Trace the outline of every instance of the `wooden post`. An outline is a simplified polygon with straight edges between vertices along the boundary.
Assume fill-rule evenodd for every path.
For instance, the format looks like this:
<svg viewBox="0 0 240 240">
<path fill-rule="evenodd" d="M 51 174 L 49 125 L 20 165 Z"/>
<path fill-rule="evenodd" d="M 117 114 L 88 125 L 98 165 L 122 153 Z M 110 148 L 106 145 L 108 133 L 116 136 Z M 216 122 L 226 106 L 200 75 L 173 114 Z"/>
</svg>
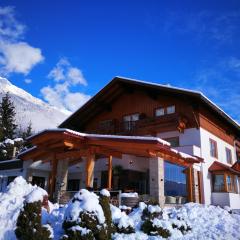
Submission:
<svg viewBox="0 0 240 240">
<path fill-rule="evenodd" d="M 92 188 L 93 186 L 93 180 L 94 170 L 95 160 L 95 156 L 94 154 L 90 154 L 87 156 L 86 169 L 86 188 Z"/>
<path fill-rule="evenodd" d="M 112 187 L 112 156 L 110 155 L 108 159 L 108 184 L 107 188 L 110 190 Z"/>
<path fill-rule="evenodd" d="M 58 159 L 57 161 L 55 154 L 54 157 L 51 162 L 52 167 L 51 170 L 49 177 L 49 183 L 48 181 L 49 185 L 48 187 L 49 195 L 51 200 L 53 199 L 54 189 L 55 191 L 56 179 L 56 175 L 57 171 Z"/>
<path fill-rule="evenodd" d="M 192 167 L 188 167 L 186 173 L 187 171 L 187 182 L 188 196 L 188 200 L 189 202 L 193 202 L 194 201 L 193 194 L 193 167 L 191 166 Z"/>
</svg>

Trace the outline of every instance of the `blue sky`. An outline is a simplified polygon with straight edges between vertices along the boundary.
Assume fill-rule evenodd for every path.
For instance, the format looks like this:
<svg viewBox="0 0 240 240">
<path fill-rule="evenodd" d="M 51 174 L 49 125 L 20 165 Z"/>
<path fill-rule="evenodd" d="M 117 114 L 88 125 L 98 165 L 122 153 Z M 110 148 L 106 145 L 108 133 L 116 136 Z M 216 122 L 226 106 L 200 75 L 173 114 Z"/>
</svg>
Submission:
<svg viewBox="0 0 240 240">
<path fill-rule="evenodd" d="M 72 111 L 94 94 L 117 75 L 197 90 L 201 91 L 221 107 L 235 119 L 240 121 L 240 49 L 240 4 L 239 0 L 197 1 L 160 1 L 156 0 L 108 1 L 81 1 L 71 0 L 51 1 L 1 0 L 0 5 L 0 64 L 2 76 L 6 76 L 15 84 L 20 87 L 60 108 L 64 108 Z"/>
</svg>

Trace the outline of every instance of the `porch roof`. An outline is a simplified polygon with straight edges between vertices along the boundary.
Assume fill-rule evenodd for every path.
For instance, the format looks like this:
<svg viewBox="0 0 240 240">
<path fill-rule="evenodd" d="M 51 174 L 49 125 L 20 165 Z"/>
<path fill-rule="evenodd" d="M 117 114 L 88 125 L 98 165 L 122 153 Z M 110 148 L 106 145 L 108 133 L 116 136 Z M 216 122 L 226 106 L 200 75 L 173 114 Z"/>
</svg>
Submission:
<svg viewBox="0 0 240 240">
<path fill-rule="evenodd" d="M 45 161 L 50 161 L 53 157 L 59 159 L 69 158 L 71 163 L 71 161 L 75 162 L 88 155 L 89 154 L 93 154 L 121 158 L 122 154 L 126 154 L 144 157 L 161 157 L 167 160 L 179 163 L 185 165 L 190 165 L 194 163 L 198 163 L 204 161 L 200 158 L 179 152 L 171 148 L 169 143 L 157 137 L 133 136 L 128 136 L 106 135 L 81 133 L 73 130 L 57 128 L 59 129 L 50 129 L 41 132 L 28 138 L 28 141 L 32 143 L 34 147 L 19 154 L 19 159 L 26 160 L 30 159 L 34 161 L 40 160 Z"/>
<path fill-rule="evenodd" d="M 209 171 L 214 173 L 221 172 L 229 172 L 235 174 L 240 175 L 240 167 L 238 170 L 236 167 L 237 162 L 231 166 L 229 166 L 217 161 L 214 161 L 212 165 L 209 167 Z"/>
</svg>

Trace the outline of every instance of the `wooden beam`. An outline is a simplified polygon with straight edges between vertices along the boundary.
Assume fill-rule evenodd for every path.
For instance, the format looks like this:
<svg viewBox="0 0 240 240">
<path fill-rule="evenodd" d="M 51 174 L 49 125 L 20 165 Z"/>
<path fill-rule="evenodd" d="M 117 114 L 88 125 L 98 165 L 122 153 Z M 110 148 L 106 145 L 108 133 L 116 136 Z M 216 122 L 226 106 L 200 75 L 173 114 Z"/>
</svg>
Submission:
<svg viewBox="0 0 240 240">
<path fill-rule="evenodd" d="M 81 158 L 74 159 L 69 161 L 69 166 L 72 166 L 83 161 L 84 160 L 80 157 Z"/>
<path fill-rule="evenodd" d="M 112 156 L 109 156 L 108 159 L 108 186 L 107 187 L 109 190 L 112 189 Z"/>
<path fill-rule="evenodd" d="M 86 188 L 92 188 L 92 183 L 94 172 L 95 158 L 95 154 L 88 154 L 86 164 Z"/>
<path fill-rule="evenodd" d="M 193 194 L 193 169 L 194 168 L 190 167 L 186 169 L 187 177 L 187 182 L 188 196 L 188 200 L 189 202 L 193 202 L 194 201 Z"/>
<path fill-rule="evenodd" d="M 57 171 L 58 159 L 57 161 L 56 156 L 55 153 L 51 162 L 51 171 L 49 177 L 49 187 L 48 185 L 49 191 L 48 189 L 49 195 L 51 200 L 53 200 L 56 183 L 56 177 Z"/>
</svg>

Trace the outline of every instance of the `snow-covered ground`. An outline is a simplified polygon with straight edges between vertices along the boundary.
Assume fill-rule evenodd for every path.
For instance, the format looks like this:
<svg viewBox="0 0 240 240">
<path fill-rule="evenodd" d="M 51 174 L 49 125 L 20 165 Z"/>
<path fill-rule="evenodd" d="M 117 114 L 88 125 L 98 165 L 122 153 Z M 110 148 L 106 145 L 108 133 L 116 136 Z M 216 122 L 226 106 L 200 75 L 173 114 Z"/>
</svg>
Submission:
<svg viewBox="0 0 240 240">
<path fill-rule="evenodd" d="M 158 236 L 149 236 L 141 231 L 142 219 L 141 217 L 145 208 L 151 213 L 161 213 L 159 216 L 154 218 L 153 223 L 156 226 L 160 226 L 170 231 L 171 235 L 168 239 L 180 239 L 185 240 L 200 239 L 204 240 L 211 239 L 222 239 L 227 240 L 236 239 L 240 239 L 240 215 L 229 213 L 229 209 L 223 209 L 219 207 L 190 203 L 183 205 L 180 209 L 172 208 L 168 208 L 162 209 L 158 206 L 147 205 L 141 202 L 138 208 L 134 209 L 129 215 L 122 211 L 118 208 L 111 205 L 111 210 L 113 222 L 119 227 L 126 227 L 130 226 L 134 228 L 136 232 L 131 234 L 122 234 L 116 233 L 111 237 L 116 240 L 148 240 L 163 239 Z M 20 211 L 23 207 L 24 201 L 31 202 L 41 200 L 47 193 L 40 188 L 27 183 L 22 177 L 17 177 L 8 187 L 6 192 L 0 194 L 0 240 L 16 240 L 14 232 L 18 215 Z M 42 209 L 42 223 L 50 225 L 53 230 L 54 239 L 59 239 L 64 233 L 62 226 L 64 219 L 69 219 L 73 217 L 77 218 L 80 211 L 88 211 L 96 213 L 100 223 L 104 222 L 105 218 L 99 202 L 98 196 L 84 189 L 82 189 L 79 193 L 74 196 L 75 200 L 64 206 L 54 205 L 49 203 L 50 210 L 48 213 L 46 209 Z M 191 230 L 184 234 L 176 228 L 172 228 L 174 222 L 175 225 L 186 225 L 190 226 Z M 102 191 L 104 196 L 109 196 L 107 190 Z"/>
</svg>

